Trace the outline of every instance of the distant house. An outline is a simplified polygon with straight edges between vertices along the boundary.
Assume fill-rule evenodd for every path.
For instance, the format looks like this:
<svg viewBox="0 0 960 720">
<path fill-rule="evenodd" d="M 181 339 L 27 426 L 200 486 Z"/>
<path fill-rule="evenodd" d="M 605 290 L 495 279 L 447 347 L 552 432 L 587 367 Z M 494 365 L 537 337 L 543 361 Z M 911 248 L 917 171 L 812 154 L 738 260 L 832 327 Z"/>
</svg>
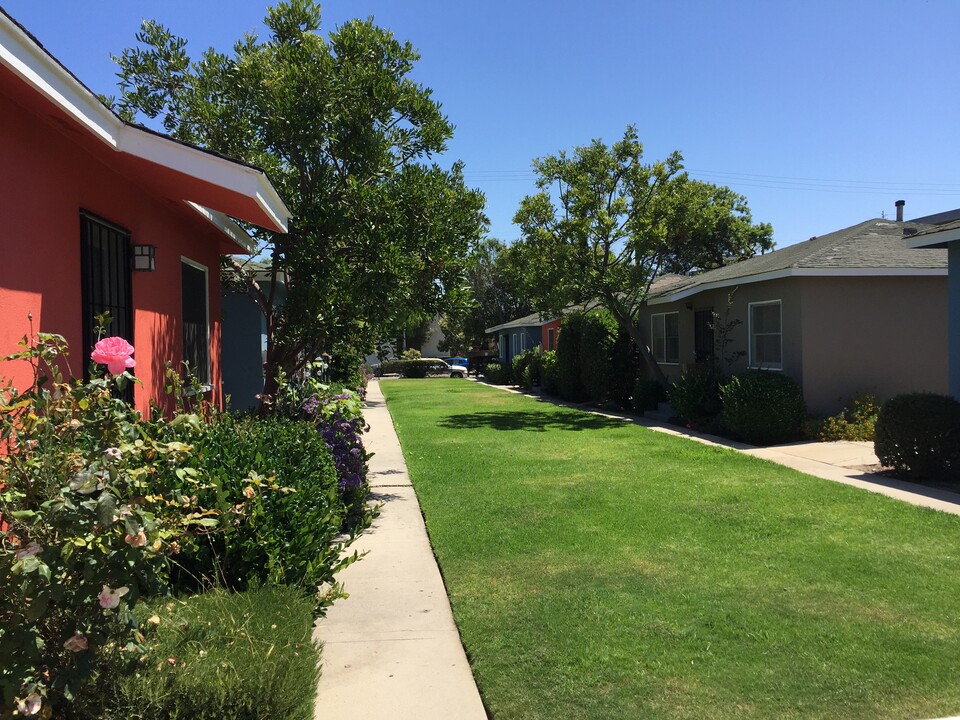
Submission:
<svg viewBox="0 0 960 720">
<path fill-rule="evenodd" d="M 525 351 L 539 346 L 547 350 L 556 350 L 556 341 L 562 318 L 555 318 L 538 313 L 534 313 L 529 315 L 485 329 L 488 334 L 497 334 L 499 353 L 501 363 L 508 364 L 512 362 L 513 357 Z"/>
<path fill-rule="evenodd" d="M 71 346 L 70 364 L 77 375 L 88 365 L 96 315 L 109 311 L 112 321 L 106 334 L 126 337 L 135 347 L 137 386 L 133 400 L 139 409 L 146 410 L 151 400 L 163 402 L 165 364 L 188 361 L 206 386 L 208 399 L 221 403 L 221 303 L 219 267 L 221 254 L 251 252 L 251 238 L 230 218 L 236 218 L 276 231 L 286 231 L 289 212 L 263 171 L 122 121 L 14 20 L 0 8 L 0 198 L 0 355 L 15 351 L 18 340 L 32 330 L 63 334 Z M 7 363 L 0 373 L 20 387 L 30 379 L 29 368 Z"/>
<path fill-rule="evenodd" d="M 948 265 L 947 316 L 949 325 L 947 333 L 949 372 L 949 392 L 960 401 L 960 220 L 954 220 L 937 227 L 924 229 L 908 239 L 907 244 L 909 248 L 938 249 L 945 250 L 948 257 Z"/>
<path fill-rule="evenodd" d="M 904 234 L 924 231 L 928 225 L 874 218 L 857 225 L 699 275 L 663 277 L 655 282 L 639 319 L 654 356 L 669 379 L 676 381 L 687 367 L 710 361 L 718 350 L 712 314 L 725 318 L 729 293 L 734 292 L 727 320 L 740 323 L 729 332 L 725 355 L 742 354 L 728 369 L 734 372 L 753 367 L 787 374 L 801 385 L 810 411 L 819 414 L 834 413 L 858 394 L 873 393 L 882 399 L 903 392 L 924 390 L 943 393 L 947 391 L 947 250 L 936 249 L 911 250 Z M 957 292 L 954 288 L 953 307 L 958 307 Z M 960 247 L 950 248 L 954 255 L 960 255 Z"/>
</svg>

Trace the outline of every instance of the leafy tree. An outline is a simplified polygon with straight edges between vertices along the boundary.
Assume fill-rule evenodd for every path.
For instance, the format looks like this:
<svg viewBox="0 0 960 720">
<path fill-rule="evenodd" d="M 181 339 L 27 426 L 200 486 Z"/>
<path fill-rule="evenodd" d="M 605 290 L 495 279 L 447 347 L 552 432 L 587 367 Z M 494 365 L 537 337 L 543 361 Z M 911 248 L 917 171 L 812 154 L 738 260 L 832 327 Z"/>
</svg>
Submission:
<svg viewBox="0 0 960 720">
<path fill-rule="evenodd" d="M 607 309 L 638 347 L 654 378 L 665 384 L 665 377 L 651 354 L 645 335 L 637 320 L 653 281 L 659 274 L 711 268 L 742 259 L 773 247 L 771 225 L 753 223 L 745 198 L 729 189 L 690 179 L 683 170 L 681 153 L 675 152 L 663 161 L 643 163 L 643 149 L 634 126 L 628 126 L 621 140 L 608 147 L 601 141 L 533 161 L 540 192 L 523 199 L 514 219 L 523 232 L 519 251 L 526 259 L 526 287 L 537 309 L 557 313 L 572 304 L 595 302 Z"/>
<path fill-rule="evenodd" d="M 118 111 L 128 119 L 153 118 L 175 137 L 248 162 L 267 171 L 294 216 L 287 235 L 251 228 L 267 253 L 272 280 L 282 275 L 288 291 L 284 304 L 276 306 L 271 291 L 264 292 L 243 263 L 233 260 L 235 270 L 267 317 L 266 393 L 272 393 L 278 371 L 294 374 L 308 359 L 337 348 L 371 349 L 374 339 L 415 312 L 433 315 L 462 293 L 465 257 L 485 228 L 482 194 L 465 186 L 460 163 L 447 170 L 426 161 L 444 150 L 453 128 L 429 90 L 409 78 L 419 53 L 370 21 L 349 21 L 324 37 L 320 34 L 320 8 L 311 0 L 286 0 L 267 10 L 265 39 L 246 34 L 227 55 L 210 49 L 194 62 L 186 52 L 186 42 L 155 21 L 146 21 L 137 36 L 139 45 L 114 58 L 120 69 Z"/>
<path fill-rule="evenodd" d="M 454 308 L 445 315 L 441 324 L 445 335 L 446 348 L 452 351 L 467 351 L 475 347 L 484 348 L 488 341 L 487 328 L 533 312 L 531 302 L 522 282 L 522 259 L 518 249 L 497 239 L 488 238 L 474 247 L 469 258 L 466 277 L 471 300 L 458 308 Z"/>
</svg>

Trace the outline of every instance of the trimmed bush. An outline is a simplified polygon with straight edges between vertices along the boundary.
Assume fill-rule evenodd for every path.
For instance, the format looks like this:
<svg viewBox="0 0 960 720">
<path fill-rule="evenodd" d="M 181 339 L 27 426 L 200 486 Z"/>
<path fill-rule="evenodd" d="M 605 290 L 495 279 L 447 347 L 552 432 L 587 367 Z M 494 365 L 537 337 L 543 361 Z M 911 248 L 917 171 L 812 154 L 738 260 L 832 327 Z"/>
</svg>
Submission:
<svg viewBox="0 0 960 720">
<path fill-rule="evenodd" d="M 294 585 L 314 596 L 317 586 L 331 582 L 334 574 L 343 564 L 340 558 L 342 547 L 337 541 L 348 517 L 361 516 L 365 493 L 345 493 L 327 443 L 315 425 L 301 420 L 225 415 L 210 425 L 203 425 L 190 440 L 197 460 L 197 474 L 168 474 L 164 479 L 170 484 L 163 493 L 192 493 L 229 508 L 239 505 L 249 508 L 249 515 L 237 519 L 229 509 L 215 518 L 228 532 L 213 536 L 177 558 L 173 579 L 178 587 L 197 589 L 199 582 L 219 582 L 236 591 L 267 582 Z M 320 607 L 326 599 L 318 597 Z M 351 507 L 343 498 L 350 497 Z"/>
<path fill-rule="evenodd" d="M 495 362 L 489 362 L 484 372 L 484 378 L 492 384 L 499 385 L 505 385 L 510 383 L 510 372 L 508 366 Z"/>
<path fill-rule="evenodd" d="M 720 388 L 722 403 L 722 418 L 724 426 L 750 443 L 761 445 L 785 442 L 795 439 L 800 435 L 806 413 L 805 405 L 800 387 L 788 376 L 772 371 L 753 370 L 734 377 Z"/>
<path fill-rule="evenodd" d="M 632 400 L 634 411 L 641 413 L 648 410 L 657 410 L 659 403 L 667 400 L 667 389 L 657 381 L 643 378 L 638 378 L 635 382 Z"/>
<path fill-rule="evenodd" d="M 543 353 L 541 360 L 541 382 L 543 392 L 550 395 L 557 395 L 559 386 L 559 377 L 556 351 L 548 351 Z"/>
<path fill-rule="evenodd" d="M 116 650 L 100 673 L 100 684 L 83 693 L 73 709 L 79 720 L 186 720 L 196 718 L 307 720 L 313 718 L 320 653 L 312 639 L 313 619 L 311 602 L 289 588 L 266 587 L 233 594 L 217 590 L 175 601 L 159 599 L 152 602 L 139 613 L 149 649 L 145 655 L 136 654 L 131 661 Z"/>
<path fill-rule="evenodd" d="M 667 392 L 668 400 L 675 413 L 684 421 L 698 426 L 706 424 L 721 415 L 723 407 L 721 400 L 720 387 L 723 379 L 719 371 L 712 367 L 690 368 Z"/>
<path fill-rule="evenodd" d="M 562 331 L 559 335 L 556 356 L 556 384 L 557 394 L 568 400 L 579 402 L 590 400 L 602 402 L 611 400 L 624 407 L 629 407 L 638 365 L 629 335 L 621 330 L 609 313 L 597 310 L 586 313 L 574 313 L 564 318 Z"/>
<path fill-rule="evenodd" d="M 556 382 L 557 395 L 564 399 L 576 402 L 582 402 L 588 399 L 588 395 L 581 378 L 580 363 L 580 352 L 585 316 L 579 313 L 573 313 L 564 317 L 561 331 L 557 338 L 556 361 Z"/>
<path fill-rule="evenodd" d="M 960 403 L 950 397 L 927 393 L 915 393 L 896 396 L 886 401 L 881 407 L 877 417 L 875 437 L 875 451 L 881 462 L 913 478 L 953 482 L 960 482 Z"/>
</svg>

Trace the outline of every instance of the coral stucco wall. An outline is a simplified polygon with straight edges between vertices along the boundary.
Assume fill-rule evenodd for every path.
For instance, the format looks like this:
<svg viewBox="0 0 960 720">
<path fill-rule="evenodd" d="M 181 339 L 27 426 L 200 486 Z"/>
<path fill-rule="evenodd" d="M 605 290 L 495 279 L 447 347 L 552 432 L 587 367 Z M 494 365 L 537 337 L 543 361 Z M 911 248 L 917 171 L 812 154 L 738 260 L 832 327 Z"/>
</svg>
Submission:
<svg viewBox="0 0 960 720">
<path fill-rule="evenodd" d="M 151 398 L 162 400 L 165 362 L 180 363 L 182 356 L 181 299 L 181 257 L 207 267 L 211 345 L 211 376 L 214 401 L 221 403 L 219 257 L 221 236 L 214 228 L 184 204 L 143 190 L 136 177 L 125 177 L 109 167 L 111 148 L 91 146 L 79 127 L 36 116 L 0 93 L 0 276 L 0 356 L 15 352 L 18 341 L 31 330 L 27 314 L 33 314 L 33 330 L 63 334 L 71 347 L 69 362 L 74 375 L 80 374 L 87 359 L 80 357 L 82 342 L 80 250 L 80 212 L 86 210 L 130 231 L 133 243 L 157 245 L 155 273 L 132 273 L 134 320 L 135 372 L 142 385 L 134 391 L 137 408 L 145 411 Z M 30 378 L 23 363 L 0 363 L 0 375 L 21 386 Z"/>
</svg>

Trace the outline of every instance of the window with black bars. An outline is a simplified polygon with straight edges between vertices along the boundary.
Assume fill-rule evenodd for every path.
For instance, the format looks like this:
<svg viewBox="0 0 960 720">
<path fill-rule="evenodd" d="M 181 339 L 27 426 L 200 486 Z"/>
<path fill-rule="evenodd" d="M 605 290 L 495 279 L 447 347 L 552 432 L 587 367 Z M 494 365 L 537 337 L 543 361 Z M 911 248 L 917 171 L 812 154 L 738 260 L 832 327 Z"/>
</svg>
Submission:
<svg viewBox="0 0 960 720">
<path fill-rule="evenodd" d="M 82 297 L 84 378 L 89 379 L 90 356 L 97 339 L 98 315 L 109 315 L 109 321 L 103 337 L 118 336 L 133 344 L 133 320 L 131 268 L 131 237 L 129 232 L 89 213 L 81 212 L 81 285 Z M 132 400 L 132 385 L 127 392 L 127 401 Z"/>
<path fill-rule="evenodd" d="M 182 261 L 182 313 L 183 335 L 183 359 L 189 366 L 190 370 L 202 384 L 210 384 L 210 343 L 208 327 L 207 288 L 206 270 Z"/>
</svg>

